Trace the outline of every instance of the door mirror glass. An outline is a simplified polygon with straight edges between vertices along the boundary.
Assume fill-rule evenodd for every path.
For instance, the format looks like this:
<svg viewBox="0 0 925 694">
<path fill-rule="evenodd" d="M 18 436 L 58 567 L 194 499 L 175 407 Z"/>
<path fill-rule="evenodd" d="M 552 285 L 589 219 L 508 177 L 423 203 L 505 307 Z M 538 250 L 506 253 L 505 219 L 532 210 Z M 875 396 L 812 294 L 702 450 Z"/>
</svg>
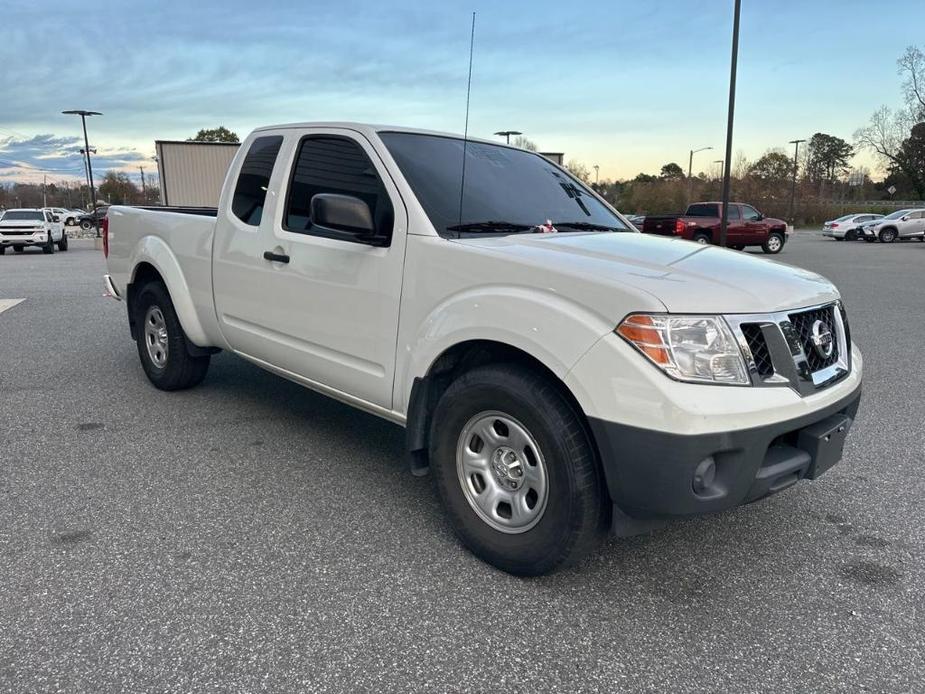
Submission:
<svg viewBox="0 0 925 694">
<path fill-rule="evenodd" d="M 320 193 L 312 196 L 310 203 L 311 218 L 312 224 L 318 225 L 339 231 L 369 235 L 373 234 L 375 227 L 369 206 L 365 201 L 353 196 L 325 193 Z"/>
</svg>

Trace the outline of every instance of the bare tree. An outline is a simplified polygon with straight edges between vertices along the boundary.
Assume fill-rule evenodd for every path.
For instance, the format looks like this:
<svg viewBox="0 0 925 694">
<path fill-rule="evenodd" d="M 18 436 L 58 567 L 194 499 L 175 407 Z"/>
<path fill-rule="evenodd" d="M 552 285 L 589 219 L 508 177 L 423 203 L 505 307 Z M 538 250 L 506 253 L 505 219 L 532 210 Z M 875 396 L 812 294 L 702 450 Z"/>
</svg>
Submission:
<svg viewBox="0 0 925 694">
<path fill-rule="evenodd" d="M 533 152 L 538 151 L 538 147 L 533 141 L 522 135 L 517 135 L 510 144 L 516 147 Z"/>
<path fill-rule="evenodd" d="M 925 54 L 917 47 L 909 45 L 897 62 L 899 74 L 905 77 L 902 87 L 907 109 L 915 122 L 925 121 Z"/>
</svg>

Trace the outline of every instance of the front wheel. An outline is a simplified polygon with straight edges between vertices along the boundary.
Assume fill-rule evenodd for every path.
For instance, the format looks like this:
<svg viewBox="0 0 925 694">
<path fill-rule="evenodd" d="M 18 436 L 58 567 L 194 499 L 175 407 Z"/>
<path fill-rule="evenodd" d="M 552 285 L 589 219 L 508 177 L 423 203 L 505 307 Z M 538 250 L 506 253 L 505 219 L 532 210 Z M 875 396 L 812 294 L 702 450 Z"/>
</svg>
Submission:
<svg viewBox="0 0 925 694">
<path fill-rule="evenodd" d="M 45 244 L 41 246 L 43 254 L 53 254 L 55 251 L 55 243 L 52 235 L 49 231 L 47 240 Z"/>
<path fill-rule="evenodd" d="M 897 233 L 895 229 L 889 228 L 881 231 L 879 235 L 879 240 L 883 243 L 893 243 L 897 237 Z"/>
<path fill-rule="evenodd" d="M 437 487 L 452 526 L 464 544 L 481 559 L 511 574 L 530 576 L 541 575 L 573 563 L 591 551 L 607 528 L 611 506 L 606 494 L 602 473 L 582 419 L 545 377 L 511 363 L 478 367 L 455 380 L 439 400 L 433 416 L 430 440 L 430 459 Z"/>
<path fill-rule="evenodd" d="M 778 232 L 771 232 L 762 247 L 763 252 L 767 254 L 776 254 L 780 252 L 784 245 L 784 238 L 782 234 Z"/>
<path fill-rule="evenodd" d="M 67 233 L 63 231 L 61 240 L 57 244 L 58 250 L 63 251 L 68 251 L 68 240 Z"/>
<path fill-rule="evenodd" d="M 188 340 L 181 326 L 165 286 L 160 281 L 147 283 L 140 291 L 134 303 L 134 312 L 137 348 L 143 369 L 154 386 L 163 390 L 181 390 L 197 385 L 204 379 L 210 363 L 210 355 L 192 356 L 189 351 Z"/>
</svg>

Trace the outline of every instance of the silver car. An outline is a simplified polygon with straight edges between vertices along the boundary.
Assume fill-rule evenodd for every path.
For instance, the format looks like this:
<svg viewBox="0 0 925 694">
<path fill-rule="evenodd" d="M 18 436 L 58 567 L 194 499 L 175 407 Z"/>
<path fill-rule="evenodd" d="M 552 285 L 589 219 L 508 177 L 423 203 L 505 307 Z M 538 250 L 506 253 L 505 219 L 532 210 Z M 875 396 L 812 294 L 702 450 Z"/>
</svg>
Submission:
<svg viewBox="0 0 925 694">
<path fill-rule="evenodd" d="M 862 228 L 866 224 L 874 222 L 882 218 L 884 215 L 871 213 L 857 213 L 845 215 L 834 220 L 828 221 L 824 223 L 822 232 L 824 236 L 831 237 L 838 241 L 846 240 L 853 241 L 863 237 Z"/>
</svg>

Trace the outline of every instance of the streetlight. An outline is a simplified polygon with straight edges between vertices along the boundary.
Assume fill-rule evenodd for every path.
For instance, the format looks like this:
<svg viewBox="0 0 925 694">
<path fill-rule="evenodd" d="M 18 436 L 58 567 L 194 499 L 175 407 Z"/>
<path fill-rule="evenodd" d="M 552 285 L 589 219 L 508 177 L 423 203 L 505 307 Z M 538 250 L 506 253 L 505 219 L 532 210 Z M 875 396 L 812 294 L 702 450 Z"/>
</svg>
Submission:
<svg viewBox="0 0 925 694">
<path fill-rule="evenodd" d="M 795 191 L 796 180 L 798 168 L 798 154 L 799 144 L 806 141 L 805 139 L 798 139 L 788 142 L 795 145 L 794 161 L 791 190 L 789 218 L 792 225 L 794 224 L 794 213 Z"/>
<path fill-rule="evenodd" d="M 693 155 L 699 152 L 708 150 L 712 150 L 712 146 L 707 146 L 695 150 L 693 149 L 690 150 L 689 158 L 688 181 L 688 204 L 691 200 L 692 190 L 692 163 Z"/>
<path fill-rule="evenodd" d="M 722 179 L 723 175 L 725 161 L 722 159 L 718 160 L 714 160 L 713 164 L 718 164 L 720 165 L 720 169 L 719 178 Z"/>
<path fill-rule="evenodd" d="M 740 20 L 741 0 L 735 0 L 731 57 L 729 96 L 725 154 L 725 163 L 723 177 L 722 202 L 720 236 L 720 246 L 725 248 L 727 237 L 727 225 L 728 221 L 727 212 L 730 193 L 730 175 L 735 99 L 736 77 Z"/>
<path fill-rule="evenodd" d="M 90 186 L 91 202 L 95 222 L 97 238 L 100 236 L 100 232 L 99 221 L 96 214 L 96 197 L 94 188 L 90 155 L 91 150 L 89 146 L 86 125 L 86 116 L 103 115 L 99 112 L 84 110 L 68 110 L 61 113 L 67 115 L 77 115 L 81 116 L 86 152 L 87 174 Z"/>
<path fill-rule="evenodd" d="M 89 150 L 82 148 L 79 150 L 82 155 L 82 161 L 85 171 L 85 180 L 87 187 L 87 192 L 89 197 L 91 181 L 88 166 L 89 153 L 96 154 L 96 148 L 90 148 Z M 91 205 L 89 199 L 86 204 L 89 208 Z"/>
<path fill-rule="evenodd" d="M 596 164 L 591 167 L 595 170 L 595 184 L 597 185 L 599 181 L 599 165 Z"/>
<path fill-rule="evenodd" d="M 506 144 L 510 144 L 510 138 L 513 134 L 515 136 L 524 134 L 519 131 L 509 130 L 501 131 L 493 133 L 498 136 L 502 136 L 506 138 Z"/>
</svg>

